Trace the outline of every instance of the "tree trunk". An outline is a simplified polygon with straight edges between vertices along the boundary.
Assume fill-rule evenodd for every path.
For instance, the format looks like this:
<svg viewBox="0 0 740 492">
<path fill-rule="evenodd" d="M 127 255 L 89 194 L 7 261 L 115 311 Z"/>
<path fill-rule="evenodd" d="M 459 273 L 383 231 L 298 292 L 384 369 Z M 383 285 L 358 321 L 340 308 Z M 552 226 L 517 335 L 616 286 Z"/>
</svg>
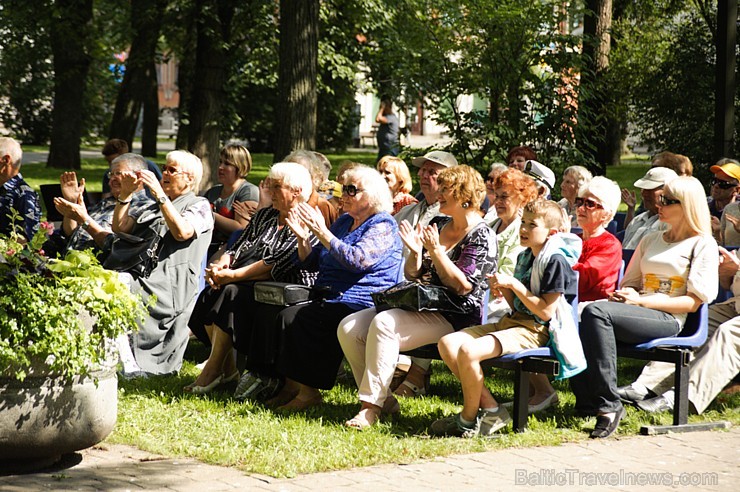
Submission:
<svg viewBox="0 0 740 492">
<path fill-rule="evenodd" d="M 300 149 L 314 149 L 316 143 L 317 109 L 318 32 L 319 28 L 319 0 L 280 0 L 280 33 L 278 89 L 279 97 L 277 110 L 274 161 L 278 161 L 293 150 Z"/>
<path fill-rule="evenodd" d="M 131 21 L 133 36 L 123 80 L 117 98 L 108 138 L 119 138 L 128 142 L 130 149 L 132 147 L 139 116 L 142 106 L 147 99 L 150 88 L 150 77 L 156 76 L 150 72 L 150 65 L 154 62 L 162 17 L 166 4 L 166 0 L 131 0 Z"/>
<path fill-rule="evenodd" d="M 609 56 L 611 39 L 610 32 L 612 20 L 612 0 L 588 0 L 586 14 L 584 20 L 584 43 L 583 54 L 585 61 L 585 69 L 582 73 L 579 94 L 579 106 L 578 145 L 582 152 L 597 164 L 597 174 L 606 175 L 606 166 L 619 161 L 619 152 L 621 148 L 621 124 L 610 107 L 609 89 L 604 86 L 603 80 L 609 68 Z"/>
<path fill-rule="evenodd" d="M 91 58 L 87 51 L 87 34 L 92 31 L 93 0 L 57 0 L 53 6 L 55 19 L 50 30 L 54 71 L 54 105 L 52 111 L 52 123 L 50 149 L 46 167 L 79 169 L 81 165 L 80 156 L 80 144 L 82 136 L 83 122 L 82 108 L 86 84 Z"/>
<path fill-rule="evenodd" d="M 143 102 L 144 110 L 143 115 L 142 138 L 142 155 L 149 157 L 156 157 L 157 153 L 157 134 L 159 123 L 159 112 L 158 89 L 155 61 L 152 60 L 147 71 L 148 87 L 146 98 Z"/>
<path fill-rule="evenodd" d="M 203 178 L 200 189 L 206 189 L 215 182 L 220 148 L 220 119 L 226 94 L 223 88 L 226 82 L 228 57 L 227 46 L 230 39 L 230 28 L 235 8 L 234 1 L 200 0 L 197 4 L 197 45 L 193 88 L 189 110 L 188 149 L 200 158 L 203 164 Z"/>
</svg>

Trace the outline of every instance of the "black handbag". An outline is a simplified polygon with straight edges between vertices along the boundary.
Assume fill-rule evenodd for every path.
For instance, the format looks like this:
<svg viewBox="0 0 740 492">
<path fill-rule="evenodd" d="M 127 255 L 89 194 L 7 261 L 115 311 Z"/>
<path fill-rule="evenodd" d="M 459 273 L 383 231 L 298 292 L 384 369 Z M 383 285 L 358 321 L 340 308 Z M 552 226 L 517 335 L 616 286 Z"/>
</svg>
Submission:
<svg viewBox="0 0 740 492">
<path fill-rule="evenodd" d="M 112 244 L 110 253 L 103 263 L 104 268 L 129 273 L 135 278 L 147 278 L 156 267 L 163 234 L 162 228 L 158 227 L 144 229 L 146 234 L 142 237 L 120 232 L 116 234 Z"/>
<path fill-rule="evenodd" d="M 327 289 L 320 287 L 311 287 L 305 285 L 271 281 L 262 281 L 254 283 L 254 297 L 257 302 L 274 305 L 283 306 L 290 306 L 326 298 Z"/>
<path fill-rule="evenodd" d="M 440 311 L 456 313 L 465 313 L 465 311 L 457 300 L 451 295 L 446 287 L 419 283 L 414 281 L 403 281 L 384 291 L 371 294 L 375 306 L 382 309 L 397 308 L 415 311 Z"/>
</svg>

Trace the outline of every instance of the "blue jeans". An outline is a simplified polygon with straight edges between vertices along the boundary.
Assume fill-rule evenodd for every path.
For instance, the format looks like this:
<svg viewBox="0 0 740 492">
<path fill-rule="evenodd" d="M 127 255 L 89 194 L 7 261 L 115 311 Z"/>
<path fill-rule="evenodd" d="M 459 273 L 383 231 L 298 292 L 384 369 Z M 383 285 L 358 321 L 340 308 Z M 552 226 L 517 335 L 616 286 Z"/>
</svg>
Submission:
<svg viewBox="0 0 740 492">
<path fill-rule="evenodd" d="M 576 409 L 582 413 L 592 414 L 615 412 L 623 407 L 616 392 L 617 384 L 617 342 L 632 344 L 642 343 L 656 338 L 676 336 L 680 330 L 677 320 L 670 314 L 656 310 L 613 302 L 594 302 L 586 307 L 582 313 L 580 325 L 580 335 L 588 366 L 584 372 L 570 379 L 571 387 L 576 397 Z"/>
</svg>

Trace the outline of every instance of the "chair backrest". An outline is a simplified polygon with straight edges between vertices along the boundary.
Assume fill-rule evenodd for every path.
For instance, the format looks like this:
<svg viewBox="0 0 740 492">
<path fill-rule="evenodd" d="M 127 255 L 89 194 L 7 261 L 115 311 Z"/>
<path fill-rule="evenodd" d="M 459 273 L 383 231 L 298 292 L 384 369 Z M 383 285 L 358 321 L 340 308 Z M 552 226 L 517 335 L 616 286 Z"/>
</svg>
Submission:
<svg viewBox="0 0 740 492">
<path fill-rule="evenodd" d="M 53 184 L 42 184 L 39 188 L 46 212 L 47 221 L 53 222 L 62 221 L 63 217 L 56 209 L 53 201 L 55 197 L 62 197 L 61 186 L 58 182 Z"/>
<path fill-rule="evenodd" d="M 634 249 L 623 249 L 622 252 L 622 257 L 625 267 L 625 271 L 627 267 L 628 267 L 634 253 Z"/>
<path fill-rule="evenodd" d="M 626 212 L 617 212 L 614 217 L 614 221 L 616 222 L 616 231 L 621 231 L 625 230 L 624 223 L 626 219 Z"/>
<path fill-rule="evenodd" d="M 615 288 L 619 288 L 623 279 L 626 266 L 626 263 L 624 259 L 623 259 L 621 263 L 620 270 L 618 276 L 618 277 Z"/>
<path fill-rule="evenodd" d="M 606 230 L 613 235 L 616 235 L 618 231 L 618 225 L 616 220 L 613 220 L 607 225 Z"/>
</svg>

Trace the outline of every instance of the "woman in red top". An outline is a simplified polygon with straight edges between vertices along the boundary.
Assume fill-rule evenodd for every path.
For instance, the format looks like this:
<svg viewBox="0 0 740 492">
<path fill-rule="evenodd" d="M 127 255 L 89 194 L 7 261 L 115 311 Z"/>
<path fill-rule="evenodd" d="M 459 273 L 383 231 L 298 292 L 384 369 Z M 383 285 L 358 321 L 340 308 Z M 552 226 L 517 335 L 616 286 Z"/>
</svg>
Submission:
<svg viewBox="0 0 740 492">
<path fill-rule="evenodd" d="M 592 301 L 607 298 L 615 289 L 622 261 L 622 247 L 620 241 L 605 229 L 615 214 L 621 200 L 621 192 L 619 186 L 613 181 L 605 177 L 597 176 L 581 187 L 575 200 L 577 220 L 583 231 L 583 247 L 579 262 L 572 268 L 579 272 L 579 302 Z"/>
</svg>

